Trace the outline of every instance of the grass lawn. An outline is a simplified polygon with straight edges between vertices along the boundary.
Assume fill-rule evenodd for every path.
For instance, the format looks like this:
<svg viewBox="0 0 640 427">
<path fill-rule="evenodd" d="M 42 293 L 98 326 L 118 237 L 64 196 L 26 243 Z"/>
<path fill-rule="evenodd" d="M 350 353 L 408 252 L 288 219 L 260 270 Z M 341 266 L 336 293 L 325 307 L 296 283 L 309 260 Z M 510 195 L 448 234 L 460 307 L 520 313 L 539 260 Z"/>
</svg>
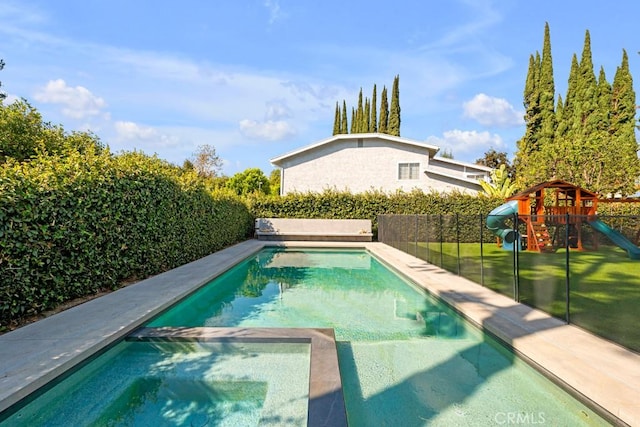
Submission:
<svg viewBox="0 0 640 427">
<path fill-rule="evenodd" d="M 569 251 L 570 321 L 575 324 L 603 337 L 617 342 L 635 351 L 640 351 L 640 330 L 638 326 L 638 308 L 640 304 L 640 261 L 629 259 L 625 251 L 614 246 L 602 246 L 596 251 Z M 430 242 L 406 245 L 407 252 L 508 296 L 514 297 L 514 252 L 501 250 L 495 243 L 482 244 L 483 255 L 479 243 L 443 243 Z M 560 249 L 554 253 L 543 253 L 524 251 L 518 253 L 518 290 L 520 302 L 543 310 L 558 318 L 566 319 L 566 250 Z"/>
</svg>

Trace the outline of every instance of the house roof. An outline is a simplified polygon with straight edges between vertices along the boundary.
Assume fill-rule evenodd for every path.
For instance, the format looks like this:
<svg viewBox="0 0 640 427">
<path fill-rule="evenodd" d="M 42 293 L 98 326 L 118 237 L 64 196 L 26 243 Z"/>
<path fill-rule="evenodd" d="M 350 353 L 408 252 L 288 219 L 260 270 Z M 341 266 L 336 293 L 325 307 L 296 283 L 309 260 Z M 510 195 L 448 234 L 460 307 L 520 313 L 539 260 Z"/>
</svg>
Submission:
<svg viewBox="0 0 640 427">
<path fill-rule="evenodd" d="M 458 181 L 468 183 L 481 188 L 481 184 L 477 179 L 473 179 L 460 176 L 457 176 L 434 170 L 430 169 L 426 169 L 424 173 L 428 175 L 431 174 L 437 175 L 454 181 Z"/>
<path fill-rule="evenodd" d="M 584 199 L 587 198 L 596 198 L 598 197 L 597 193 L 586 190 L 568 182 L 561 180 L 550 180 L 528 188 L 507 198 L 507 200 L 516 200 L 528 198 L 530 194 L 535 193 L 540 190 L 547 188 L 554 188 L 566 193 L 575 195 L 575 192 L 580 192 L 580 198 Z"/>
<path fill-rule="evenodd" d="M 484 171 L 489 172 L 493 171 L 493 168 L 478 164 L 460 161 L 443 157 L 434 157 L 434 161 L 435 160 L 447 163 L 454 164 L 471 168 Z"/>
<path fill-rule="evenodd" d="M 369 139 L 376 139 L 385 140 L 407 145 L 419 147 L 428 150 L 431 158 L 439 149 L 439 147 L 421 142 L 409 139 L 381 133 L 358 133 L 356 134 L 339 134 L 298 149 L 277 157 L 272 158 L 270 162 L 275 165 L 278 166 L 280 162 L 325 145 L 331 144 L 338 141 L 346 140 Z"/>
</svg>

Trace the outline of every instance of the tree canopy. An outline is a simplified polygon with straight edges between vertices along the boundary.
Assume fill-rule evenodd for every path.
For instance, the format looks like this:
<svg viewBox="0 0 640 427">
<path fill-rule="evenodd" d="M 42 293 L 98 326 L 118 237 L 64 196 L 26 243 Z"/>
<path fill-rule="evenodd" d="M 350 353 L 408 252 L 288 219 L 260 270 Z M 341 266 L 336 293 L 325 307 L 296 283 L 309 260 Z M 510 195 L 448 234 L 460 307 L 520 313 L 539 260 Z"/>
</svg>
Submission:
<svg viewBox="0 0 640 427">
<path fill-rule="evenodd" d="M 515 167 L 511 164 L 509 160 L 506 152 L 499 152 L 492 148 L 484 153 L 484 157 L 477 159 L 474 163 L 481 165 L 492 168 L 493 169 L 497 169 L 501 167 L 501 165 L 505 165 L 506 171 L 508 176 L 513 180 L 515 177 Z"/>
<path fill-rule="evenodd" d="M 249 168 L 232 176 L 226 183 L 226 187 L 234 191 L 238 195 L 247 195 L 257 193 L 268 195 L 270 194 L 270 181 L 259 168 Z"/>
<path fill-rule="evenodd" d="M 0 163 L 5 163 L 9 158 L 20 162 L 29 160 L 41 154 L 57 155 L 73 151 L 83 152 L 89 150 L 101 151 L 105 148 L 99 138 L 91 132 L 65 132 L 62 126 L 52 124 L 44 121 L 40 113 L 25 100 L 21 99 L 7 105 L 0 104 Z"/>
<path fill-rule="evenodd" d="M 218 155 L 214 146 L 207 144 L 199 146 L 190 160 L 193 167 L 198 174 L 203 177 L 211 178 L 219 176 L 223 164 L 222 160 Z"/>
<path fill-rule="evenodd" d="M 616 70 L 613 86 L 607 81 L 605 71 L 601 66 L 596 78 L 592 56 L 590 32 L 586 30 L 582 52 L 579 62 L 576 53 L 572 58 L 566 95 L 555 100 L 549 27 L 546 23 L 544 33 L 543 54 L 531 55 L 524 92 L 525 119 L 526 127 L 525 134 L 518 142 L 518 150 L 515 161 L 517 185 L 520 189 L 551 179 L 562 179 L 603 195 L 614 194 L 628 194 L 634 191 L 636 179 L 640 173 L 640 161 L 637 154 L 638 148 L 635 132 L 637 121 L 635 115 L 635 94 L 629 69 L 627 53 L 623 49 L 621 65 Z"/>
</svg>

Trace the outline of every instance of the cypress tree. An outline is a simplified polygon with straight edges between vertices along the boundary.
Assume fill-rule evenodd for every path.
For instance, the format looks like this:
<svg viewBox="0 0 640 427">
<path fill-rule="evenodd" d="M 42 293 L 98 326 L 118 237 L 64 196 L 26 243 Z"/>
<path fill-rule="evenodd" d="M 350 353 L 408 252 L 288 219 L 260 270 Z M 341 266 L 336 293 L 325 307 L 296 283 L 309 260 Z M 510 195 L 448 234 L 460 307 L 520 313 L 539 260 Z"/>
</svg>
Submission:
<svg viewBox="0 0 640 427">
<path fill-rule="evenodd" d="M 387 90 L 385 85 L 383 88 L 381 95 L 380 117 L 379 120 L 378 129 L 379 133 L 387 134 L 388 132 L 387 128 L 388 122 L 389 111 L 388 107 L 387 94 Z"/>
<path fill-rule="evenodd" d="M 567 93 L 562 105 L 562 97 L 559 97 L 558 106 L 556 109 L 556 129 L 553 148 L 550 153 L 550 157 L 552 157 L 553 166 L 550 177 L 571 181 L 571 175 L 569 171 L 572 167 L 570 159 L 573 148 L 573 119 L 576 101 L 575 96 L 577 89 L 577 85 L 579 66 L 577 56 L 573 53 L 568 83 Z"/>
<path fill-rule="evenodd" d="M 600 191 L 599 179 L 601 175 L 599 166 L 595 167 L 593 159 L 603 147 L 598 146 L 597 141 L 591 137 L 597 133 L 598 119 L 596 112 L 598 107 L 597 84 L 593 66 L 589 30 L 585 34 L 584 46 L 578 69 L 575 98 L 569 144 L 571 165 L 567 177 L 562 177 L 578 185 L 596 192 Z"/>
<path fill-rule="evenodd" d="M 365 133 L 370 131 L 370 123 L 371 107 L 370 102 L 368 98 L 365 98 L 364 114 L 363 119 L 363 132 L 366 132 Z"/>
<path fill-rule="evenodd" d="M 357 133 L 356 126 L 356 113 L 354 108 L 352 106 L 351 125 L 350 132 L 351 134 L 356 133 Z"/>
<path fill-rule="evenodd" d="M 534 184 L 540 180 L 540 171 L 536 164 L 539 160 L 538 155 L 541 124 L 539 84 L 539 75 L 541 59 L 538 52 L 534 55 L 530 55 L 529 64 L 523 97 L 523 104 L 525 108 L 525 134 L 517 143 L 518 150 L 515 162 L 517 184 L 520 188 L 524 188 Z"/>
<path fill-rule="evenodd" d="M 377 93 L 376 84 L 374 84 L 373 89 L 371 104 L 370 123 L 370 125 L 369 132 L 374 133 L 378 132 L 377 123 L 377 105 L 376 107 L 377 99 Z"/>
<path fill-rule="evenodd" d="M 611 179 L 611 174 L 615 174 L 615 170 L 617 167 L 615 160 L 609 153 L 612 147 L 608 147 L 609 143 L 610 121 L 610 111 L 612 96 L 612 88 L 608 81 L 603 67 L 601 67 L 596 84 L 596 108 L 593 113 L 594 129 L 588 137 L 593 151 L 590 157 L 590 164 L 584 168 L 584 173 L 595 176 L 591 181 L 597 183 L 600 191 L 606 190 Z M 613 164 L 610 160 L 614 160 Z"/>
<path fill-rule="evenodd" d="M 545 25 L 543 49 L 537 85 L 537 91 L 539 95 L 540 131 L 538 144 L 543 151 L 548 145 L 553 143 L 556 125 L 554 106 L 555 108 L 555 89 L 553 71 L 549 25 L 547 22 Z"/>
<path fill-rule="evenodd" d="M 363 132 L 363 128 L 364 112 L 363 103 L 362 88 L 360 88 L 356 113 L 356 129 L 355 133 L 361 133 Z"/>
<path fill-rule="evenodd" d="M 554 136 L 554 143 L 547 147 L 547 153 L 546 160 L 548 163 L 546 179 L 552 179 L 561 175 L 560 171 L 564 169 L 565 167 L 567 153 L 563 144 L 564 138 L 564 133 L 566 130 L 566 123 L 563 119 L 564 115 L 564 104 L 561 94 L 558 98 L 555 111 L 555 119 L 557 124 Z"/>
<path fill-rule="evenodd" d="M 637 156 L 638 146 L 635 130 L 636 126 L 636 97 L 633 88 L 633 81 L 629 68 L 627 52 L 623 50 L 622 61 L 615 74 L 612 89 L 610 111 L 610 130 L 611 146 L 609 151 L 614 155 L 619 157 L 618 162 L 614 168 L 618 174 L 614 178 L 609 191 L 613 193 L 619 192 L 623 194 L 628 194 L 634 191 L 634 179 L 640 172 L 640 161 Z"/>
<path fill-rule="evenodd" d="M 335 114 L 334 119 L 333 131 L 333 135 L 336 135 L 341 133 L 341 129 L 340 128 L 341 124 L 341 120 L 339 106 L 338 102 L 336 102 Z"/>
<path fill-rule="evenodd" d="M 388 123 L 388 134 L 396 136 L 400 136 L 400 128 L 401 120 L 400 115 L 399 92 L 399 74 L 394 79 L 392 90 L 391 105 L 390 104 Z"/>
<path fill-rule="evenodd" d="M 343 100 L 342 112 L 341 117 L 342 115 L 341 128 L 341 132 L 344 134 L 348 134 L 349 132 L 348 122 L 346 104 L 346 102 L 347 101 Z"/>
</svg>

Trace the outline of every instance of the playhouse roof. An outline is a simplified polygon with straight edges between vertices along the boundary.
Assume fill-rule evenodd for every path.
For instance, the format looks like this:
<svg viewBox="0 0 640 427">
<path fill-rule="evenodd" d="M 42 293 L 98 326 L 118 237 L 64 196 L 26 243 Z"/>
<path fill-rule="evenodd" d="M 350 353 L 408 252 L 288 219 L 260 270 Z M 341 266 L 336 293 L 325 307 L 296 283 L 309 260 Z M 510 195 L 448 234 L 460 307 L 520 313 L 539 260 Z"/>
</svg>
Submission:
<svg viewBox="0 0 640 427">
<path fill-rule="evenodd" d="M 568 182 L 561 180 L 552 180 L 550 181 L 544 182 L 528 188 L 507 198 L 507 200 L 520 200 L 529 198 L 529 194 L 535 193 L 543 189 L 549 188 L 556 189 L 568 194 L 570 196 L 575 199 L 576 197 L 576 193 L 579 192 L 580 199 L 597 199 L 598 195 L 596 193 L 586 190 Z"/>
</svg>

